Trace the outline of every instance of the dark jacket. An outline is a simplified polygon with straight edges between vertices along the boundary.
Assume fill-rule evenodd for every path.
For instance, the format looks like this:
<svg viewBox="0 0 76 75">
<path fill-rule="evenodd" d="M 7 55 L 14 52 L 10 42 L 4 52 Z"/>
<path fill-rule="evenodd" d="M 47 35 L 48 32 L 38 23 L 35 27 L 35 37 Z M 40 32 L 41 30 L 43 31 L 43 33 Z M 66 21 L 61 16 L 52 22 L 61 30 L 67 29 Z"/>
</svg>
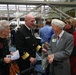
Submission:
<svg viewBox="0 0 76 75">
<path fill-rule="evenodd" d="M 9 50 L 8 43 L 7 39 L 3 38 L 5 39 L 0 38 L 0 75 L 9 75 L 9 64 L 5 63 L 4 60 L 4 56 L 5 58 L 7 54 L 8 55 L 10 53 Z"/>
<path fill-rule="evenodd" d="M 27 27 L 23 25 L 16 33 L 16 39 L 14 40 L 16 40 L 15 44 L 18 51 L 19 49 L 20 56 L 19 63 L 18 63 L 21 71 L 30 67 L 30 60 L 29 62 L 30 57 L 34 57 L 35 59 L 36 55 L 36 50 L 38 49 L 36 49 L 38 45 L 36 38 L 32 35 L 30 29 L 29 31 Z M 27 52 L 29 55 L 27 58 L 23 59 L 22 57 L 24 54 L 25 56 Z M 25 74 L 26 74 L 26 73 L 25 72 Z"/>
</svg>

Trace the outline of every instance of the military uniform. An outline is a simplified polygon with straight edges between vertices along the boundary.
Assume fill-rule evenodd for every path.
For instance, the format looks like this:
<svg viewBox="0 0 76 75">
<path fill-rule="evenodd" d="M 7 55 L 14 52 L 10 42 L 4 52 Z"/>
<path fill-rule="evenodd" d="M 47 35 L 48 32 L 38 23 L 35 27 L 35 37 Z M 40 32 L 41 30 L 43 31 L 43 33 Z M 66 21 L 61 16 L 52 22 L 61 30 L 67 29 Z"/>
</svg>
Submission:
<svg viewBox="0 0 76 75">
<path fill-rule="evenodd" d="M 34 57 L 35 59 L 36 55 L 36 51 L 39 51 L 41 48 L 40 44 L 39 46 L 36 39 L 32 34 L 30 30 L 24 25 L 16 32 L 16 40 L 15 41 L 17 42 L 15 42 L 17 50 L 19 50 L 20 56 L 20 58 L 18 62 L 20 69 L 20 71 L 22 71 L 29 68 L 30 66 L 30 60 L 29 62 L 30 57 Z M 27 73 L 21 74 L 22 75 L 30 75 L 30 72 L 25 72 Z"/>
<path fill-rule="evenodd" d="M 9 51 L 8 43 L 7 39 L 3 38 L 0 38 L 0 75 L 9 75 L 9 64 L 5 63 L 4 61 L 4 57 L 6 57 L 6 54 L 7 56 L 10 52 Z"/>
</svg>

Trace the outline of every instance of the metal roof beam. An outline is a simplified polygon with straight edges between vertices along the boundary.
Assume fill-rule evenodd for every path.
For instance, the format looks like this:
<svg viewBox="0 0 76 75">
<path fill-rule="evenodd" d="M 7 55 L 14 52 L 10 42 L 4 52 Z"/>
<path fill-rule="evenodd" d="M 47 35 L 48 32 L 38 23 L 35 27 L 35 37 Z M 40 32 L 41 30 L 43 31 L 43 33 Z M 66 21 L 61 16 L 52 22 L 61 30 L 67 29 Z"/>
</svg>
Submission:
<svg viewBox="0 0 76 75">
<path fill-rule="evenodd" d="M 19 16 L 15 18 L 10 21 L 11 22 L 18 19 L 19 18 L 25 15 L 25 14 L 29 14 L 27 13 L 32 12 L 40 7 L 42 5 L 38 5 L 38 6 L 31 10 L 26 12 Z"/>
<path fill-rule="evenodd" d="M 19 0 L 0 0 L 0 3 L 3 4 L 15 4 L 19 5 L 17 4 L 28 5 L 49 5 L 47 4 L 51 5 L 62 6 L 68 6 L 73 7 L 71 6 L 76 6 L 76 2 L 65 2 L 57 1 L 59 2 L 46 1 L 31 1 Z"/>
<path fill-rule="evenodd" d="M 71 16 L 60 10 L 55 7 L 56 6 L 50 5 L 51 8 L 56 11 L 67 17 L 71 17 Z"/>
</svg>

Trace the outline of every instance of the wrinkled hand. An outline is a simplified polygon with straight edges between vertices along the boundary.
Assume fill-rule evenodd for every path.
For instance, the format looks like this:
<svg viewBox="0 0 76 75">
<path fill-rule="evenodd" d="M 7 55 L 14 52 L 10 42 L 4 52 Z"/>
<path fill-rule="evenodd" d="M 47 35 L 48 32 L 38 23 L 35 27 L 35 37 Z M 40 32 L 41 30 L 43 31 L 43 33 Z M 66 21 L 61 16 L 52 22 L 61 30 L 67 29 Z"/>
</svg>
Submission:
<svg viewBox="0 0 76 75">
<path fill-rule="evenodd" d="M 51 54 L 50 56 L 49 54 L 47 58 L 49 63 L 51 64 L 53 62 L 54 58 L 54 54 Z"/>
<path fill-rule="evenodd" d="M 33 65 L 36 61 L 36 58 L 31 57 L 30 60 L 30 61 Z"/>
<path fill-rule="evenodd" d="M 43 47 L 42 51 L 45 55 L 47 52 L 48 51 L 44 48 Z"/>
<path fill-rule="evenodd" d="M 45 49 L 48 49 L 49 45 L 48 41 L 47 43 L 46 41 L 43 46 Z"/>
<path fill-rule="evenodd" d="M 9 58 L 5 57 L 4 60 L 5 63 L 10 63 L 12 61 L 11 58 Z"/>
</svg>

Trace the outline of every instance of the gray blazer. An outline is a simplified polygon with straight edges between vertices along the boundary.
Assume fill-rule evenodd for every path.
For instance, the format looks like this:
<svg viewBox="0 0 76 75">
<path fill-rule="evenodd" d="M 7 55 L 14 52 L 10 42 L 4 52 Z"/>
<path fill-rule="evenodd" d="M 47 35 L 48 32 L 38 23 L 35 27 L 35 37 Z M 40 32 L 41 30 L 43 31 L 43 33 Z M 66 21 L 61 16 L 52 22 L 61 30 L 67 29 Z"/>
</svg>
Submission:
<svg viewBox="0 0 76 75">
<path fill-rule="evenodd" d="M 74 43 L 74 39 L 72 35 L 64 31 L 64 32 L 61 38 L 60 39 L 60 40 L 58 44 L 59 45 L 56 45 L 57 39 L 57 38 L 56 34 L 53 35 L 51 40 L 49 44 L 50 45 L 50 49 L 51 53 L 49 54 L 54 54 L 54 61 L 51 65 L 50 69 L 52 70 L 49 70 L 55 74 L 51 74 L 54 75 L 70 75 L 70 70 L 69 57 L 71 54 L 73 49 Z"/>
</svg>

